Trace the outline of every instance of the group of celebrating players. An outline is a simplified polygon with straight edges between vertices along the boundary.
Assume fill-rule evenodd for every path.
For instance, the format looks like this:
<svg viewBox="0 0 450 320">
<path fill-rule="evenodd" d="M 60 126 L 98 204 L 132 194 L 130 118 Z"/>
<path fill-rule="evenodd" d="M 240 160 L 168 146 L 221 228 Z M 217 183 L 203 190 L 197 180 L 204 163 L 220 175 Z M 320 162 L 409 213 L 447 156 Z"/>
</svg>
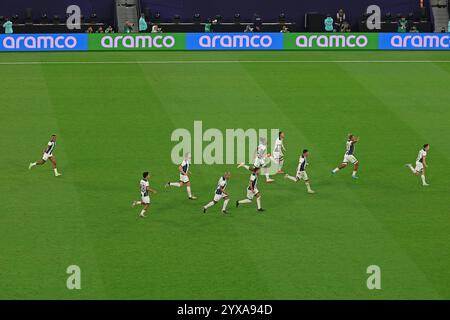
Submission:
<svg viewBox="0 0 450 320">
<path fill-rule="evenodd" d="M 258 212 L 264 211 L 261 205 L 261 195 L 257 187 L 258 177 L 261 172 L 266 178 L 267 184 L 275 181 L 270 178 L 269 168 L 271 164 L 275 164 L 277 168 L 276 174 L 283 174 L 284 154 L 286 150 L 283 143 L 285 137 L 285 133 L 280 131 L 276 140 L 272 155 L 267 152 L 267 140 L 262 137 L 258 146 L 255 152 L 255 158 L 252 166 L 240 163 L 237 168 L 244 168 L 251 171 L 249 182 L 247 188 L 247 194 L 246 198 L 236 201 L 236 208 L 240 205 L 251 203 L 255 197 Z M 346 149 L 342 163 L 330 172 L 334 175 L 349 164 L 353 165 L 352 179 L 358 179 L 358 174 L 359 162 L 354 155 L 355 151 L 355 145 L 358 141 L 358 137 L 350 133 L 347 138 Z M 230 199 L 226 189 L 231 173 L 227 170 L 219 179 L 215 192 L 213 200 L 203 206 L 203 212 L 206 213 L 208 208 L 213 206 L 223 199 L 222 213 L 227 214 L 227 207 Z M 165 187 L 175 187 L 179 188 L 185 186 L 188 195 L 188 199 L 193 200 L 197 199 L 192 193 L 190 179 L 189 181 L 191 158 L 191 153 L 186 153 L 184 159 L 179 167 L 179 181 L 175 182 L 168 182 Z M 139 187 L 140 188 L 141 200 L 137 201 L 133 201 L 132 206 L 141 205 L 143 206 L 139 216 L 144 218 L 150 205 L 150 193 L 156 193 L 156 190 L 150 188 L 149 183 L 150 176 L 149 172 L 144 172 Z M 285 178 L 296 182 L 303 180 L 306 186 L 308 193 L 313 194 L 316 192 L 311 189 L 310 183 L 306 169 L 308 162 L 309 153 L 308 149 L 304 149 L 300 156 L 296 176 L 285 174 Z M 423 187 L 428 185 L 425 178 L 425 170 L 428 166 L 426 160 L 427 153 L 430 147 L 429 144 L 425 144 L 418 154 L 415 167 L 410 164 L 406 165 L 416 176 L 420 174 Z M 29 164 L 29 169 L 39 165 L 43 165 L 48 159 L 52 164 L 55 177 L 61 176 L 56 167 L 56 160 L 53 154 L 56 144 L 56 135 L 53 134 L 43 153 L 42 159 Z"/>
</svg>

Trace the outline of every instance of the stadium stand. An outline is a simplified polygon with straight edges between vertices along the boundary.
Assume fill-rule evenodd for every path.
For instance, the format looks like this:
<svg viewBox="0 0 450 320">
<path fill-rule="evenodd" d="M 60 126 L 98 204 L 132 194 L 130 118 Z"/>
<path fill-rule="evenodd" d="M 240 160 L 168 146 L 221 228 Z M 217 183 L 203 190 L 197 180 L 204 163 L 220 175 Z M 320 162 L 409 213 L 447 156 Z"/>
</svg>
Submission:
<svg viewBox="0 0 450 320">
<path fill-rule="evenodd" d="M 300 1 L 294 0 L 284 0 L 263 2 L 256 0 L 229 0 L 219 5 L 217 1 L 203 0 L 184 1 L 180 0 L 81 0 L 77 2 L 82 12 L 82 28 L 76 32 L 85 32 L 90 26 L 95 30 L 111 25 L 118 31 L 122 31 L 126 20 L 136 25 L 142 11 L 149 25 L 157 22 L 165 32 L 203 32 L 207 21 L 213 18 L 218 20 L 214 27 L 214 32 L 242 32 L 248 25 L 266 32 L 279 32 L 284 24 L 291 31 L 323 31 L 323 20 L 326 14 L 331 14 L 334 18 L 339 9 L 344 9 L 348 28 L 353 31 L 368 31 L 365 26 L 365 10 L 374 1 L 366 0 L 355 1 L 345 0 L 338 1 L 332 0 Z M 67 32 L 65 26 L 66 8 L 74 2 L 70 0 L 42 0 L 38 2 L 30 0 L 12 2 L 0 1 L 0 16 L 11 17 L 16 33 L 56 33 Z M 377 3 L 383 11 L 382 32 L 396 32 L 398 16 L 406 15 L 410 26 L 414 26 L 422 32 L 434 31 L 433 20 L 438 28 L 448 21 L 448 11 L 447 0 L 417 0 L 404 0 L 400 1 L 380 0 Z M 254 12 L 254 7 L 258 7 L 258 12 Z M 440 15 L 445 12 L 446 18 Z"/>
</svg>

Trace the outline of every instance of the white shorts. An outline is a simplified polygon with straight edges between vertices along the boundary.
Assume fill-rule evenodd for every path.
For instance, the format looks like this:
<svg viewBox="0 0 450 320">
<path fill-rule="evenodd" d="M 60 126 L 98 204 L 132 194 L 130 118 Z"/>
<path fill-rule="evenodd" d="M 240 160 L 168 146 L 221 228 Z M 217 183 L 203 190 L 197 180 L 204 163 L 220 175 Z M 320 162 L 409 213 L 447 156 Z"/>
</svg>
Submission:
<svg viewBox="0 0 450 320">
<path fill-rule="evenodd" d="M 424 168 L 423 163 L 418 161 L 417 163 L 416 161 L 416 165 L 414 170 L 416 171 L 414 172 L 422 172 Z"/>
<path fill-rule="evenodd" d="M 144 204 L 150 204 L 150 196 L 141 196 L 141 202 Z"/>
<path fill-rule="evenodd" d="M 296 177 L 298 180 L 309 181 L 308 176 L 306 171 L 298 171 Z"/>
<path fill-rule="evenodd" d="M 54 155 L 50 154 L 44 153 L 42 159 L 42 160 L 46 161 L 51 157 Z"/>
<path fill-rule="evenodd" d="M 256 157 L 254 162 L 253 166 L 257 168 L 261 168 L 265 166 L 266 164 L 266 163 L 264 158 L 260 158 Z"/>
<path fill-rule="evenodd" d="M 254 189 L 252 193 L 252 191 L 247 189 L 247 197 L 250 201 L 251 200 L 253 199 L 255 195 L 259 193 L 258 189 Z"/>
<path fill-rule="evenodd" d="M 180 182 L 186 183 L 189 182 L 189 178 L 187 174 L 183 175 L 184 174 L 180 174 L 180 180 L 179 178 Z"/>
<path fill-rule="evenodd" d="M 345 155 L 343 161 L 343 163 L 347 163 L 356 164 L 358 161 L 354 155 Z"/>
<path fill-rule="evenodd" d="M 279 161 L 283 160 L 284 155 L 282 153 L 278 152 L 274 152 L 272 155 L 272 159 L 277 162 L 281 162 Z"/>
<path fill-rule="evenodd" d="M 226 194 L 224 193 L 220 194 L 215 194 L 214 197 L 213 201 L 216 202 L 218 202 L 226 196 Z"/>
</svg>

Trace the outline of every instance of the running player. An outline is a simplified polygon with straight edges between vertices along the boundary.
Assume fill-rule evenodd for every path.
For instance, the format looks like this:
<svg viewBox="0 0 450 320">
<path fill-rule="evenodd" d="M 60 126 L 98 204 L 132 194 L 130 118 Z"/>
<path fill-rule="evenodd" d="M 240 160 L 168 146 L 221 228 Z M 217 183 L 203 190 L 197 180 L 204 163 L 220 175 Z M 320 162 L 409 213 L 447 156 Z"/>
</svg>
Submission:
<svg viewBox="0 0 450 320">
<path fill-rule="evenodd" d="M 56 160 L 54 156 L 53 157 L 53 152 L 55 148 L 56 144 L 56 136 L 57 135 L 53 134 L 45 149 L 44 148 L 42 159 L 38 160 L 35 162 L 29 164 L 29 171 L 33 167 L 37 165 L 43 165 L 48 159 L 52 163 L 52 167 L 54 172 L 55 177 L 61 176 L 63 174 L 58 173 L 58 171 L 56 165 Z"/>
<path fill-rule="evenodd" d="M 424 144 L 423 148 L 419 151 L 416 161 L 416 165 L 415 168 L 410 164 L 405 165 L 412 171 L 412 173 L 416 175 L 417 176 L 420 172 L 421 174 L 421 178 L 423 187 L 424 186 L 428 186 L 430 185 L 426 182 L 425 175 L 425 168 L 428 168 L 427 161 L 426 163 L 426 158 L 428 151 L 430 147 L 429 144 Z"/>
<path fill-rule="evenodd" d="M 191 190 L 191 184 L 189 178 L 190 173 L 191 175 L 190 169 L 191 159 L 191 155 L 189 152 L 185 154 L 185 158 L 184 159 L 179 167 L 179 171 L 180 175 L 179 182 L 168 182 L 165 187 L 183 187 L 185 184 L 189 200 L 195 200 L 198 198 L 194 196 L 193 197 Z"/>
<path fill-rule="evenodd" d="M 237 207 L 241 204 L 251 203 L 254 197 L 256 197 L 257 209 L 260 213 L 261 212 L 265 210 L 261 208 L 261 196 L 258 189 L 257 188 L 257 181 L 260 170 L 261 169 L 255 167 L 250 177 L 248 189 L 247 187 L 247 198 L 242 200 L 236 201 L 236 207 Z"/>
<path fill-rule="evenodd" d="M 263 173 L 266 178 L 266 182 L 269 183 L 273 182 L 274 180 L 270 178 L 270 176 L 268 172 L 267 165 L 270 161 L 270 154 L 267 153 L 267 142 L 266 138 L 262 137 L 260 139 L 260 143 L 257 148 L 255 152 L 255 158 L 254 162 L 253 167 L 251 167 L 242 163 L 239 164 L 238 167 L 239 168 L 243 167 L 248 170 L 253 171 L 254 168 L 261 168 L 263 171 Z"/>
<path fill-rule="evenodd" d="M 231 173 L 229 172 L 225 172 L 218 182 L 213 200 L 211 201 L 203 207 L 203 212 L 206 213 L 207 209 L 218 203 L 222 198 L 224 201 L 222 209 L 222 211 L 225 215 L 227 213 L 226 209 L 229 201 L 229 194 L 225 192 L 229 178 L 231 177 Z"/>
<path fill-rule="evenodd" d="M 299 159 L 299 165 L 298 163 L 297 173 L 295 177 L 291 176 L 287 174 L 286 173 L 285 178 L 289 179 L 295 182 L 302 180 L 304 181 L 307 188 L 308 193 L 312 194 L 316 192 L 312 190 L 310 186 L 309 179 L 306 170 L 307 165 L 309 164 L 307 160 L 309 156 L 309 151 L 306 149 L 304 149 Z"/>
<path fill-rule="evenodd" d="M 279 133 L 279 137 L 276 139 L 274 147 L 272 154 L 272 158 L 274 161 L 278 166 L 278 168 L 277 173 L 280 174 L 284 173 L 282 169 L 284 162 L 284 151 L 286 151 L 285 147 L 284 146 L 283 141 L 285 137 L 285 133 L 281 131 Z"/>
<path fill-rule="evenodd" d="M 139 216 L 143 218 L 146 216 L 145 214 L 150 205 L 150 193 L 155 193 L 157 192 L 153 189 L 149 187 L 149 181 L 150 176 L 149 172 L 143 172 L 143 177 L 140 182 L 141 201 L 133 201 L 132 206 L 133 208 L 137 205 L 143 205 L 143 208 L 140 213 Z"/>
<path fill-rule="evenodd" d="M 350 162 L 353 166 L 353 170 L 352 177 L 354 179 L 358 179 L 357 173 L 359 165 L 359 162 L 354 155 L 355 149 L 355 145 L 358 141 L 358 137 L 354 136 L 353 134 L 349 134 L 348 139 L 346 143 L 346 150 L 343 161 L 339 166 L 332 170 L 332 174 L 336 174 L 338 171 L 346 167 Z"/>
</svg>

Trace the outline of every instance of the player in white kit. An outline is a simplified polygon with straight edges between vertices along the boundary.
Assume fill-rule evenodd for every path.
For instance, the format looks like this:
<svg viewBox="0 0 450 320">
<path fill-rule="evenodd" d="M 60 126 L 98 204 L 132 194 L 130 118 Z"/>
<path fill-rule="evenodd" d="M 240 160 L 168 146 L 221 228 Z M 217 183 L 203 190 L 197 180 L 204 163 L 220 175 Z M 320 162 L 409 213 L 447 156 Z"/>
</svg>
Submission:
<svg viewBox="0 0 450 320">
<path fill-rule="evenodd" d="M 53 154 L 56 144 L 56 136 L 57 135 L 53 134 L 45 149 L 44 148 L 42 159 L 38 160 L 35 162 L 29 164 L 29 170 L 33 167 L 39 165 L 43 165 L 48 159 L 52 163 L 52 167 L 54 172 L 55 177 L 61 176 L 61 175 L 58 171 L 56 165 L 56 160 Z"/>
<path fill-rule="evenodd" d="M 416 164 L 414 168 L 410 163 L 406 165 L 412 172 L 414 174 L 417 176 L 420 172 L 421 176 L 422 184 L 424 186 L 428 186 L 430 185 L 426 182 L 425 175 L 425 168 L 428 168 L 427 161 L 426 163 L 426 158 L 428 151 L 430 147 L 429 144 L 425 144 L 421 150 L 420 149 L 416 160 Z"/>
<path fill-rule="evenodd" d="M 285 133 L 281 131 L 279 133 L 279 137 L 276 139 L 274 147 L 272 154 L 272 158 L 275 163 L 276 163 L 278 167 L 277 169 L 277 173 L 280 174 L 284 173 L 282 169 L 284 162 L 284 151 L 286 151 L 285 147 L 284 146 L 283 141 L 285 137 Z"/>
<path fill-rule="evenodd" d="M 354 136 L 353 134 L 349 134 L 348 137 L 346 144 L 346 150 L 343 161 L 339 166 L 332 170 L 332 174 L 335 174 L 340 170 L 346 167 L 347 167 L 348 163 L 352 164 L 354 169 L 353 168 L 352 177 L 354 179 L 358 179 L 357 173 L 359 166 L 359 162 L 354 155 L 355 149 L 355 145 L 358 141 L 358 137 Z"/>
<path fill-rule="evenodd" d="M 307 160 L 309 156 L 309 151 L 306 149 L 304 149 L 301 156 L 300 155 L 296 176 L 291 176 L 287 174 L 286 173 L 285 178 L 289 179 L 295 182 L 302 180 L 304 181 L 307 188 L 308 193 L 312 194 L 316 192 L 311 189 L 308 176 L 306 170 L 307 165 L 309 164 Z"/>
<path fill-rule="evenodd" d="M 190 173 L 191 175 L 190 169 L 191 159 L 191 155 L 189 152 L 185 154 L 185 158 L 184 159 L 179 167 L 179 173 L 180 175 L 179 182 L 168 182 L 165 187 L 183 187 L 185 184 L 189 200 L 195 200 L 198 198 L 192 195 L 190 179 L 189 178 Z"/>
<path fill-rule="evenodd" d="M 150 176 L 149 172 L 143 172 L 143 177 L 140 181 L 139 187 L 141 196 L 141 200 L 139 201 L 133 201 L 132 206 L 133 208 L 137 205 L 143 205 L 143 208 L 140 213 L 139 216 L 143 218 L 145 217 L 146 210 L 149 208 L 150 204 L 150 193 L 155 193 L 157 192 L 153 189 L 149 187 L 149 181 Z"/>
<path fill-rule="evenodd" d="M 207 209 L 213 206 L 219 202 L 222 198 L 224 201 L 222 211 L 225 215 L 227 213 L 226 209 L 229 202 L 229 195 L 225 190 L 227 186 L 228 181 L 231 176 L 231 172 L 225 172 L 221 178 L 219 179 L 215 192 L 213 200 L 211 201 L 203 207 L 203 212 L 206 213 Z"/>
<path fill-rule="evenodd" d="M 241 163 L 238 165 L 238 169 L 239 168 L 243 167 L 248 170 L 253 171 L 254 168 L 258 168 L 262 169 L 263 173 L 266 178 L 266 182 L 269 183 L 273 182 L 274 180 L 270 178 L 270 176 L 268 172 L 267 166 L 270 162 L 270 154 L 267 153 L 267 142 L 266 138 L 262 137 L 260 139 L 260 143 L 257 148 L 255 152 L 255 158 L 254 163 L 252 168 L 248 165 L 243 164 L 245 163 Z"/>
<path fill-rule="evenodd" d="M 236 201 L 236 207 L 237 207 L 241 204 L 251 203 L 254 197 L 256 198 L 257 208 L 258 211 L 260 212 L 264 211 L 261 206 L 261 196 L 258 189 L 257 188 L 257 181 L 260 169 L 255 167 L 253 170 L 253 172 L 250 177 L 249 184 L 247 188 L 247 198 L 242 200 Z"/>
</svg>

